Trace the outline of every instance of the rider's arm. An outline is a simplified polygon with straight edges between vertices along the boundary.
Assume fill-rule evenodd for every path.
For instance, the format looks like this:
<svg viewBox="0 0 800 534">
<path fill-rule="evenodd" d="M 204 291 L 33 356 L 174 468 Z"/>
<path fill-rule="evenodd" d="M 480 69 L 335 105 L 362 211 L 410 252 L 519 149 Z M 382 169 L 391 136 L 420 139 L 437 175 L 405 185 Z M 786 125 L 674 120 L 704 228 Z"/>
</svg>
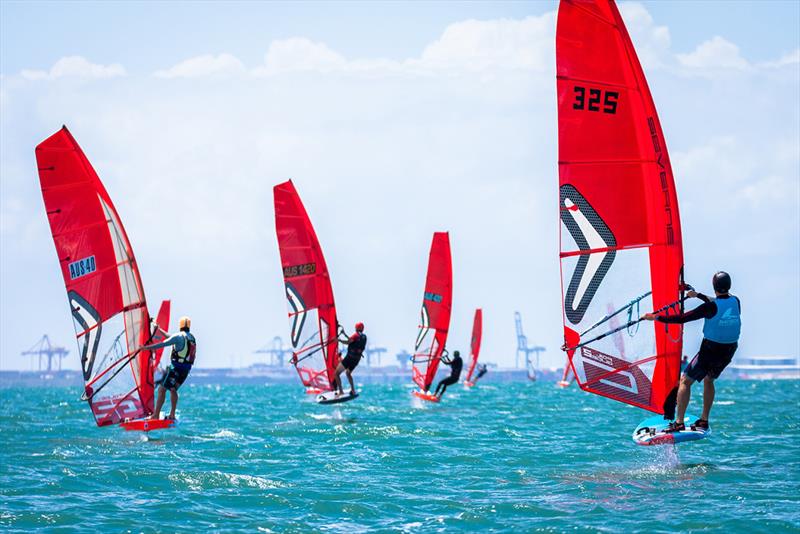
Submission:
<svg viewBox="0 0 800 534">
<path fill-rule="evenodd" d="M 716 313 L 716 304 L 712 301 L 708 300 L 696 308 L 683 314 L 658 316 L 654 319 L 660 322 L 670 324 L 682 324 L 701 319 L 712 318 Z"/>
<path fill-rule="evenodd" d="M 354 333 L 354 334 L 350 336 L 345 338 L 346 339 L 339 338 L 339 342 L 346 345 L 350 345 L 351 344 L 358 339 L 358 333 Z"/>
<path fill-rule="evenodd" d="M 144 346 L 143 349 L 150 350 L 158 349 L 169 346 L 176 346 L 177 350 L 181 350 L 183 346 L 179 347 L 178 346 L 183 344 L 184 340 L 184 336 L 181 334 L 176 334 L 171 336 L 162 342 Z"/>
</svg>

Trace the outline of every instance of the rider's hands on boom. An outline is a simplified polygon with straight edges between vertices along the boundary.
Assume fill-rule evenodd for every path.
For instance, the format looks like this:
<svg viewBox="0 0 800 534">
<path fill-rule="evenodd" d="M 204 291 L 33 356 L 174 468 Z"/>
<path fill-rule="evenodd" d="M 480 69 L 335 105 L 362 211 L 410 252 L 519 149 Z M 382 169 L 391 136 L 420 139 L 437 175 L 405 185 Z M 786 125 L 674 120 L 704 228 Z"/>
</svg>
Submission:
<svg viewBox="0 0 800 534">
<path fill-rule="evenodd" d="M 645 313 L 640 319 L 643 320 L 654 321 L 657 316 L 653 313 Z M 693 289 L 689 289 L 686 293 L 686 298 L 694 298 L 697 296 L 697 292 Z M 692 286 L 687 286 L 690 287 Z"/>
</svg>

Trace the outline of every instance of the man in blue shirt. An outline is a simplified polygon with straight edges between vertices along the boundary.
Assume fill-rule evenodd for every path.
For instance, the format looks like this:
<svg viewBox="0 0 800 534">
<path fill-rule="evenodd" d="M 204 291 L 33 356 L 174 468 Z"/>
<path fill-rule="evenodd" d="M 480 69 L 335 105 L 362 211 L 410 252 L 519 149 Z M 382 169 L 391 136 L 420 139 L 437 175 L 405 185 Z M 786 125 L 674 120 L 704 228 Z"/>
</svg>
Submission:
<svg viewBox="0 0 800 534">
<path fill-rule="evenodd" d="M 196 340 L 190 332 L 191 321 L 189 317 L 184 316 L 179 319 L 179 333 L 169 336 L 165 341 L 143 347 L 145 349 L 152 350 L 168 346 L 172 347 L 170 367 L 159 384 L 158 395 L 155 408 L 151 418 L 159 419 L 161 410 L 164 403 L 167 389 L 170 391 L 171 409 L 167 419 L 175 420 L 178 398 L 178 389 L 185 381 L 195 361 L 196 349 Z"/>
<path fill-rule="evenodd" d="M 677 432 L 685 429 L 684 417 L 690 398 L 692 384 L 696 381 L 704 380 L 703 409 L 701 416 L 692 426 L 701 429 L 707 429 L 709 417 L 715 394 L 714 381 L 731 361 L 737 348 L 741 329 L 741 304 L 738 297 L 730 294 L 731 278 L 728 273 L 721 271 L 715 274 L 712 280 L 715 293 L 714 299 L 692 291 L 687 292 L 688 297 L 696 297 L 704 301 L 702 305 L 688 312 L 673 316 L 657 316 L 653 314 L 645 314 L 642 319 L 670 323 L 682 324 L 695 320 L 704 319 L 703 338 L 698 354 L 689 363 L 681 378 L 677 396 L 677 417 L 670 425 L 667 431 Z"/>
</svg>

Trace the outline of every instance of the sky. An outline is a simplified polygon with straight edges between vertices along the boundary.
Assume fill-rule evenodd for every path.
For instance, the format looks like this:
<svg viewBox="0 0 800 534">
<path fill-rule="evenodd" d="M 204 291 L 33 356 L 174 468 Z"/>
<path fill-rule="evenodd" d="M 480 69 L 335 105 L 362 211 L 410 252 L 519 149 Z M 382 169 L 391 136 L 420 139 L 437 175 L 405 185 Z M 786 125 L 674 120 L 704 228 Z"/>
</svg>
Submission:
<svg viewBox="0 0 800 534">
<path fill-rule="evenodd" d="M 529 342 L 545 346 L 543 366 L 563 365 L 558 248 L 558 188 L 554 42 L 556 2 L 124 2 L 14 2 L 0 1 L 0 369 L 30 369 L 31 361 L 19 355 L 45 334 L 72 351 L 64 366 L 78 369 L 72 322 L 39 188 L 33 147 L 66 123 L 103 180 L 132 241 L 151 309 L 163 298 L 172 298 L 173 317 L 190 314 L 199 344 L 199 365 L 210 367 L 249 365 L 260 358 L 252 352 L 289 331 L 274 225 L 271 187 L 292 178 L 315 225 L 330 269 L 340 321 L 348 328 L 362 320 L 372 344 L 388 348 L 387 364 L 399 350 L 413 348 L 432 232 L 449 230 L 453 249 L 454 305 L 448 348 L 467 350 L 474 308 L 484 308 L 483 357 L 501 365 L 513 365 L 515 354 L 514 311 L 521 312 Z M 790 2 L 620 2 L 620 8 L 648 78 L 672 158 L 682 220 L 687 280 L 708 293 L 713 272 L 726 269 L 743 304 L 743 332 L 738 357 L 769 354 L 798 356 L 800 344 L 800 3 Z M 686 353 L 696 351 L 701 335 L 698 324 L 686 330 Z"/>
</svg>

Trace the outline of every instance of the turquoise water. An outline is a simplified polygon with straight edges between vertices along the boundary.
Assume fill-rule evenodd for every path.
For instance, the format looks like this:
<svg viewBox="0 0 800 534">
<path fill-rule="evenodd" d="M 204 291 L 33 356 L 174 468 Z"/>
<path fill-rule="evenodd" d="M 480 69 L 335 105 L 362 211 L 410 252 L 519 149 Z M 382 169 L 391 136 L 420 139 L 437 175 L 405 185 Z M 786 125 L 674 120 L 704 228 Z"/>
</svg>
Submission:
<svg viewBox="0 0 800 534">
<path fill-rule="evenodd" d="M 360 532 L 364 531 L 517 530 L 568 531 L 797 531 L 800 524 L 800 382 L 720 382 L 712 418 L 713 437 L 700 442 L 673 447 L 639 448 L 630 441 L 630 432 L 648 413 L 576 390 L 559 390 L 551 383 L 484 384 L 470 391 L 454 385 L 441 405 L 419 404 L 406 386 L 364 386 L 360 399 L 341 406 L 318 406 L 295 386 L 191 386 L 182 389 L 179 428 L 147 436 L 94 426 L 85 404 L 77 401 L 77 389 L 0 389 L 3 413 L 0 417 L 0 528 L 5 530 L 56 529 L 116 531 L 172 531 L 193 528 L 215 530 Z"/>
</svg>

